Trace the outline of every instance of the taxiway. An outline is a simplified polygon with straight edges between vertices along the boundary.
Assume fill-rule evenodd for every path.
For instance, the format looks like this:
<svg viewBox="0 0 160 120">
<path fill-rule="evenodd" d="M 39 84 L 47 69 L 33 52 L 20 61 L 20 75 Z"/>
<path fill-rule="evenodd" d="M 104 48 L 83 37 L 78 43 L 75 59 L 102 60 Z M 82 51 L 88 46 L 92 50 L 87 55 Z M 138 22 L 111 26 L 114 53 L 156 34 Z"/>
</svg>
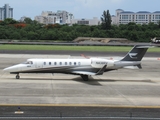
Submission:
<svg viewBox="0 0 160 120">
<path fill-rule="evenodd" d="M 3 68 L 22 62 L 29 58 L 69 58 L 69 55 L 44 55 L 18 54 L 1 54 L 0 57 L 0 105 L 14 105 L 18 104 L 24 105 L 28 104 L 29 105 L 35 104 L 40 105 L 45 105 L 49 104 L 54 106 L 55 105 L 65 105 L 70 106 L 74 105 L 85 106 L 142 106 L 151 106 L 155 107 L 160 106 L 160 73 L 159 75 L 160 67 L 160 60 L 156 57 L 148 57 L 143 59 L 142 64 L 143 69 L 132 70 L 124 69 L 119 70 L 105 73 L 104 75 L 100 76 L 92 76 L 89 81 L 84 81 L 78 76 L 73 75 L 55 74 L 20 74 L 21 78 L 17 80 L 15 79 L 15 75 L 3 72 Z M 112 56 L 111 59 L 116 58 Z"/>
</svg>

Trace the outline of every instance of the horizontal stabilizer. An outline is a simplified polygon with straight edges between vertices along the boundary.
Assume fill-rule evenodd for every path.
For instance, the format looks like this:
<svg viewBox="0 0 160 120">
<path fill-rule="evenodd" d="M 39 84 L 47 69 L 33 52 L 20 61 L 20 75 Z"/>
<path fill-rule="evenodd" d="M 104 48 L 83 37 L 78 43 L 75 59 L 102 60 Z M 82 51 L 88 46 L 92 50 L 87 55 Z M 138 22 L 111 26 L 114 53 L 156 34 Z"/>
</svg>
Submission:
<svg viewBox="0 0 160 120">
<path fill-rule="evenodd" d="M 136 47 L 137 48 L 152 48 L 156 46 L 145 46 L 141 45 Z"/>
</svg>

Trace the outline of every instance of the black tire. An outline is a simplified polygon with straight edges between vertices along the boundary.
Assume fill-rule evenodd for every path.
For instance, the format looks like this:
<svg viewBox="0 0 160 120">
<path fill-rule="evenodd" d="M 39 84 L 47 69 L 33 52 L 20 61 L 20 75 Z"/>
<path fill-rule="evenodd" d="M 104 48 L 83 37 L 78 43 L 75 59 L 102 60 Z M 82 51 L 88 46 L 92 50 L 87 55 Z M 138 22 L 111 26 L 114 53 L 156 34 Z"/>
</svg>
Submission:
<svg viewBox="0 0 160 120">
<path fill-rule="evenodd" d="M 81 75 L 81 76 L 84 81 L 88 81 L 88 75 Z"/>
<path fill-rule="evenodd" d="M 20 76 L 18 75 L 16 75 L 16 79 L 20 79 Z"/>
</svg>

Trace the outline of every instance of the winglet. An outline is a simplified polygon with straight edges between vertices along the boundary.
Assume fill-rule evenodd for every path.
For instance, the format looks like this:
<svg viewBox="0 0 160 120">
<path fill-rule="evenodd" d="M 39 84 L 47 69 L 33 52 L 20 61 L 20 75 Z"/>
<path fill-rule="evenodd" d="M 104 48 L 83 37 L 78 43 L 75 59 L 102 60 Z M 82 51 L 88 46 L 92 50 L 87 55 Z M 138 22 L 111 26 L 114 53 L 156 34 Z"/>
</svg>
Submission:
<svg viewBox="0 0 160 120">
<path fill-rule="evenodd" d="M 103 74 L 105 70 L 107 65 L 105 65 L 95 74 L 98 75 L 102 75 Z"/>
<path fill-rule="evenodd" d="M 142 69 L 142 68 L 141 64 L 140 64 L 136 66 L 140 69 Z"/>
<path fill-rule="evenodd" d="M 83 54 L 81 54 L 81 56 L 87 59 L 91 58 Z"/>
</svg>

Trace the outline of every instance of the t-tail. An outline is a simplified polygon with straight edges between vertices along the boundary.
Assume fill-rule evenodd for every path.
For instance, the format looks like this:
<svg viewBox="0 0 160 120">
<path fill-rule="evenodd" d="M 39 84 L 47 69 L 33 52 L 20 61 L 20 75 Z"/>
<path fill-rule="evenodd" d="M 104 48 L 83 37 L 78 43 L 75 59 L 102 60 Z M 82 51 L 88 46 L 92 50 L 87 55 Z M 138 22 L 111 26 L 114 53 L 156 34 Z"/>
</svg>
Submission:
<svg viewBox="0 0 160 120">
<path fill-rule="evenodd" d="M 136 45 L 130 50 L 132 51 L 129 51 L 126 55 L 121 61 L 141 61 L 148 49 L 149 48 L 153 47 L 152 46 L 142 45 Z"/>
<path fill-rule="evenodd" d="M 140 45 L 136 45 L 132 48 L 133 49 L 126 54 L 126 56 L 120 61 L 125 61 L 136 62 L 140 62 L 144 56 L 148 49 L 149 48 L 153 47 L 154 46 Z M 141 63 L 134 65 L 136 66 L 140 69 L 142 69 Z"/>
</svg>

